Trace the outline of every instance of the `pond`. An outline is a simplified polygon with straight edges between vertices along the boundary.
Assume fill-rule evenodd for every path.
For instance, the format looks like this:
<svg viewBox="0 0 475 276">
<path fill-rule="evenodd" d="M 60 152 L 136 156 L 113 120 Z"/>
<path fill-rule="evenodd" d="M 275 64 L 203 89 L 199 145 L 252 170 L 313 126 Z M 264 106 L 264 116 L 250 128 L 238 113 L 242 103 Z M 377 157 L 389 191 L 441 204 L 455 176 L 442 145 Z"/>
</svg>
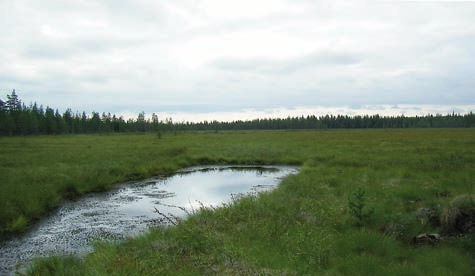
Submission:
<svg viewBox="0 0 475 276">
<path fill-rule="evenodd" d="M 155 208 L 164 214 L 177 217 L 183 217 L 204 205 L 218 207 L 223 204 L 231 201 L 233 197 L 267 191 L 273 188 L 287 175 L 298 172 L 298 167 L 282 166 L 262 166 L 258 167 L 244 166 L 199 166 L 180 170 L 175 173 L 165 176 L 159 176 L 141 181 L 130 182 L 117 185 L 112 189 L 106 192 L 89 194 L 78 199 L 65 201 L 59 208 L 39 221 L 26 233 L 0 241 L 0 275 L 6 275 L 11 274 L 16 264 L 24 264 L 36 257 L 45 257 L 53 255 L 83 255 L 92 251 L 93 241 L 102 240 L 114 240 L 121 239 L 142 233 L 151 226 L 155 226 L 163 222 L 162 217 L 155 212 Z"/>
</svg>

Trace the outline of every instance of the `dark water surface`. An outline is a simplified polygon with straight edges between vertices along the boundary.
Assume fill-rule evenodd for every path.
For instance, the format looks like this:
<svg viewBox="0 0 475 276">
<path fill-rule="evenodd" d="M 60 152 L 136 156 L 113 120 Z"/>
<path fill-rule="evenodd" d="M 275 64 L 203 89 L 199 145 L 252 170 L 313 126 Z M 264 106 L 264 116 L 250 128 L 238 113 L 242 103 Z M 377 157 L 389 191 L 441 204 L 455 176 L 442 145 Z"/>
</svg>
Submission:
<svg viewBox="0 0 475 276">
<path fill-rule="evenodd" d="M 205 167 L 194 167 L 181 170 L 168 176 L 160 176 L 141 181 L 127 183 L 116 185 L 113 189 L 106 192 L 89 194 L 73 201 L 66 201 L 56 210 L 36 223 L 27 233 L 0 241 L 0 275 L 11 275 L 15 266 L 27 263 L 36 257 L 45 257 L 53 255 L 83 255 L 92 251 L 92 244 L 98 240 L 110 240 L 121 239 L 142 233 L 149 227 L 158 224 L 161 217 L 154 211 L 155 207 L 162 213 L 183 217 L 188 212 L 198 209 L 201 205 L 208 206 L 219 206 L 230 201 L 233 195 L 256 193 L 274 188 L 284 176 L 298 172 L 298 168 L 286 166 L 265 166 L 257 167 L 235 166 L 209 166 Z"/>
</svg>

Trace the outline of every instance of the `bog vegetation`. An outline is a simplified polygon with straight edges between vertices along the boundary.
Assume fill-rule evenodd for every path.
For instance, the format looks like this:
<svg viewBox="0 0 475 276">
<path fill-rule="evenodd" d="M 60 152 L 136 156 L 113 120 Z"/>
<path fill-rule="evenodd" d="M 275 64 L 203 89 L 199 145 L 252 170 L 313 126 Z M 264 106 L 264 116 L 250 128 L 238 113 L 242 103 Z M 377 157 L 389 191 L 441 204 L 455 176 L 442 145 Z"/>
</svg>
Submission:
<svg viewBox="0 0 475 276">
<path fill-rule="evenodd" d="M 184 220 L 168 217 L 177 226 L 153 228 L 148 234 L 122 241 L 97 242 L 94 252 L 84 257 L 60 256 L 39 260 L 28 270 L 27 275 L 344 275 L 473 275 L 475 266 L 475 132 L 473 128 L 427 129 L 223 131 L 164 133 L 160 140 L 156 134 L 100 135 L 68 135 L 0 138 L 0 228 L 3 233 L 25 230 L 29 223 L 60 203 L 63 198 L 78 196 L 86 192 L 107 189 L 115 183 L 131 179 L 139 179 L 193 165 L 204 164 L 290 164 L 302 166 L 299 174 L 284 178 L 276 190 L 256 196 L 236 199 L 219 208 L 201 208 Z"/>
</svg>

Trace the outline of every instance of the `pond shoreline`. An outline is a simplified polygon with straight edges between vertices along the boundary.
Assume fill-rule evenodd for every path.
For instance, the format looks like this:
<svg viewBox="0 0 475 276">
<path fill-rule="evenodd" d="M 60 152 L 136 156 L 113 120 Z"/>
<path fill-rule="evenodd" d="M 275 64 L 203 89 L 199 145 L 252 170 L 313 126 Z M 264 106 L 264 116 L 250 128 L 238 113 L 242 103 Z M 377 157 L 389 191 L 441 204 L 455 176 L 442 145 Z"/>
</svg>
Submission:
<svg viewBox="0 0 475 276">
<path fill-rule="evenodd" d="M 298 171 L 296 166 L 232 166 L 197 166 L 180 169 L 173 173 L 154 177 L 139 181 L 131 181 L 115 185 L 112 189 L 99 193 L 91 193 L 73 200 L 65 200 L 61 206 L 38 221 L 25 233 L 0 240 L 3 255 L 0 259 L 0 275 L 11 273 L 17 263 L 24 264 L 37 257 L 60 256 L 81 256 L 93 251 L 92 244 L 98 240 L 112 241 L 125 239 L 129 237 L 145 233 L 149 227 L 156 226 L 160 221 L 158 214 L 154 213 L 155 206 L 166 213 L 178 217 L 186 216 L 187 210 L 195 210 L 200 205 L 217 207 L 231 199 L 233 193 L 238 194 L 255 193 L 271 189 L 277 185 L 281 177 Z M 192 176 L 204 179 L 209 175 L 214 176 L 231 173 L 235 176 L 225 175 L 217 181 L 228 183 L 224 188 L 208 180 L 206 184 L 212 188 L 206 194 L 203 186 L 195 185 L 186 178 Z M 250 183 L 242 190 L 241 183 L 236 180 L 240 177 L 256 178 L 255 183 Z M 228 193 L 225 200 L 218 200 L 207 196 L 217 193 Z M 191 192 L 188 196 L 182 198 L 176 193 L 185 192 Z M 201 198 L 194 199 L 189 196 L 195 194 Z M 23 270 L 25 265 L 21 265 L 19 270 Z M 236 188 L 234 191 L 226 188 Z"/>
</svg>

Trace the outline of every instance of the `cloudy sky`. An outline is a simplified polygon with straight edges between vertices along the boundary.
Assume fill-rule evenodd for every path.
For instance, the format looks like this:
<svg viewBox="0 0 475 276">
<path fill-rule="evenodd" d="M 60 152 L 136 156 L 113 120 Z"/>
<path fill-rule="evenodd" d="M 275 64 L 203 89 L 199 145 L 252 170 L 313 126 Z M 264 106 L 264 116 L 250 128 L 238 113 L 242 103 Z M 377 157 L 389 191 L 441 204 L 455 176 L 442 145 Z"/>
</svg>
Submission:
<svg viewBox="0 0 475 276">
<path fill-rule="evenodd" d="M 142 111 L 148 114 L 155 112 L 162 117 L 172 116 L 176 120 L 227 119 L 332 113 L 361 114 L 367 113 L 418 114 L 475 111 L 475 1 L 394 1 L 246 0 L 133 0 L 0 0 L 0 98 L 5 99 L 14 87 L 24 103 L 37 102 L 63 111 L 69 107 L 75 112 L 108 112 L 130 116 Z"/>
</svg>

